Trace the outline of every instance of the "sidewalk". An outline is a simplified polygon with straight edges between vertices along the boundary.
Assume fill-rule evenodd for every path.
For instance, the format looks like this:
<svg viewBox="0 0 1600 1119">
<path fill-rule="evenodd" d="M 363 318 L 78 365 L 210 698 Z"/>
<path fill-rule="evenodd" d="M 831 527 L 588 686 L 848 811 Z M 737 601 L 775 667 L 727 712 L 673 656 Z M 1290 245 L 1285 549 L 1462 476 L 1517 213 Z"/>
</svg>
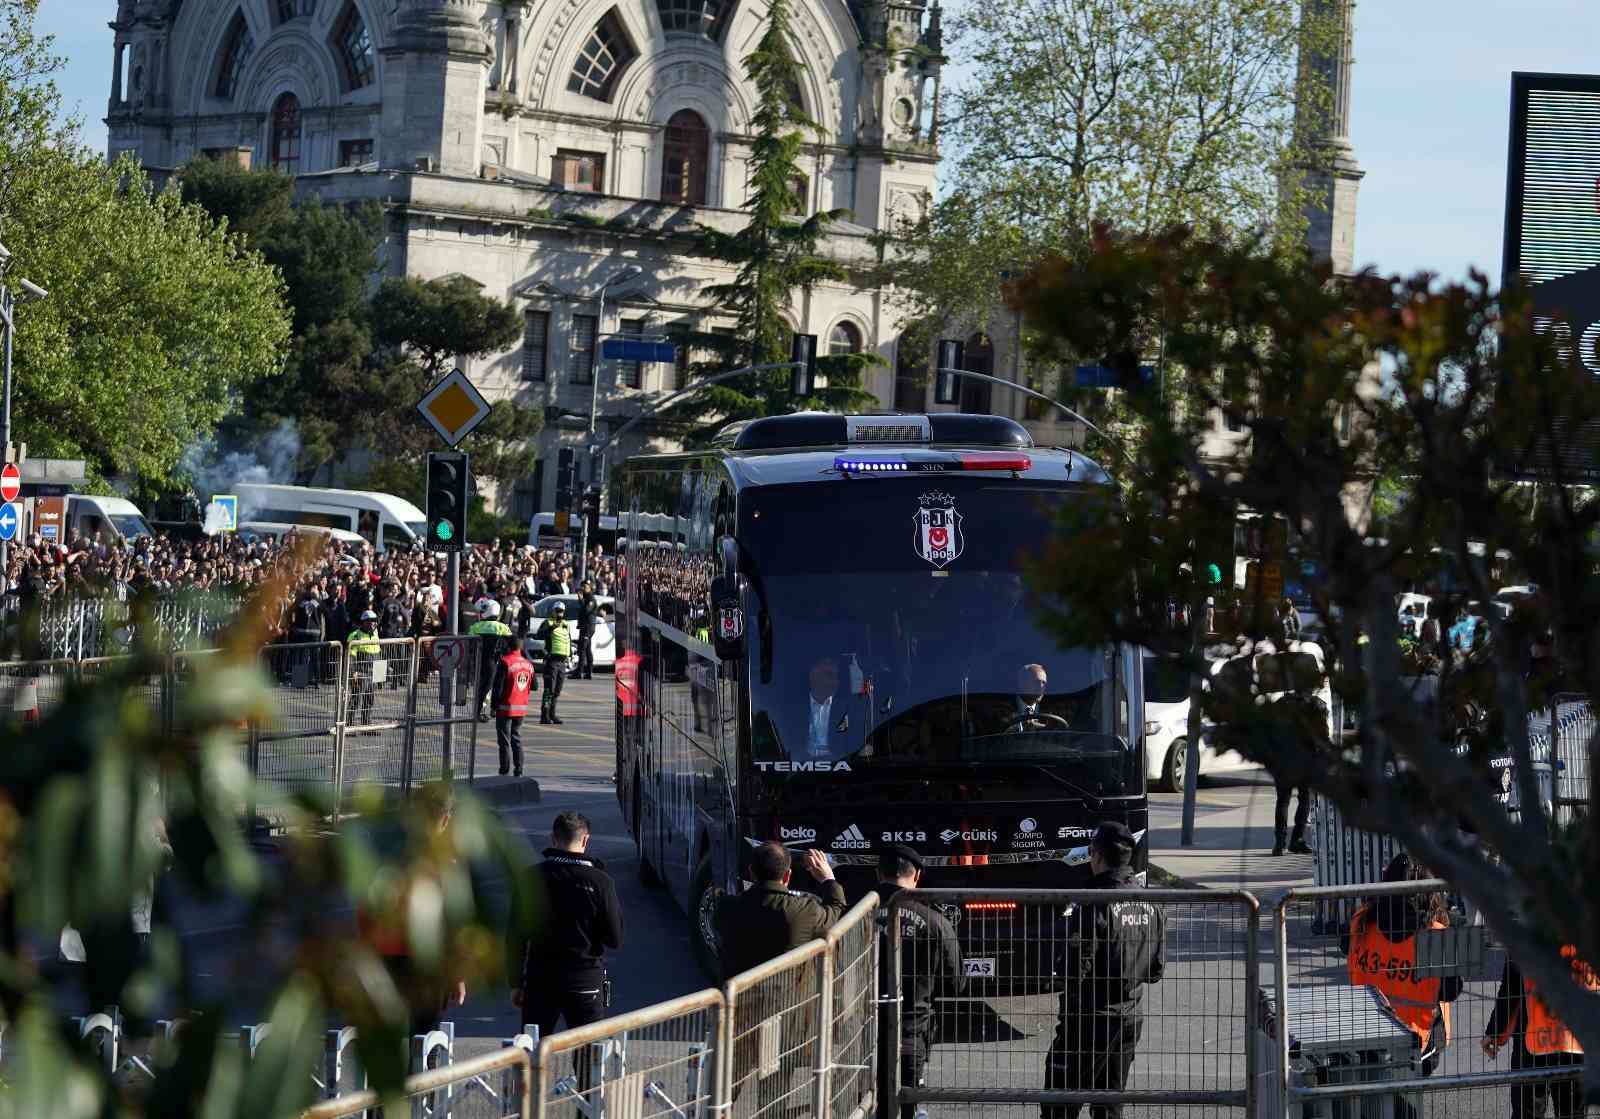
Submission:
<svg viewBox="0 0 1600 1119">
<path fill-rule="evenodd" d="M 1289 888 L 1313 884 L 1313 856 L 1305 855 L 1272 856 L 1275 789 L 1265 774 L 1247 773 L 1235 778 L 1205 780 L 1197 794 L 1193 847 L 1181 847 L 1182 795 L 1152 795 L 1150 799 L 1150 864 L 1192 887 L 1225 890 L 1249 890 L 1267 909 Z"/>
</svg>

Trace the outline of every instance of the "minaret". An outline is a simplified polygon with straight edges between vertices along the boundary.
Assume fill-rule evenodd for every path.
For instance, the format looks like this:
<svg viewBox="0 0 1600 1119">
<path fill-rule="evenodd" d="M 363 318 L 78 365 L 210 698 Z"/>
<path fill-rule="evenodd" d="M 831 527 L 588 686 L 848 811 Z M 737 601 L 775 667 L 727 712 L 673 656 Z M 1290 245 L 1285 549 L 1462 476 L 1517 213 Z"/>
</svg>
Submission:
<svg viewBox="0 0 1600 1119">
<path fill-rule="evenodd" d="M 483 109 L 491 50 L 481 28 L 483 0 L 401 0 L 393 40 L 380 48 L 385 60 L 380 155 L 386 165 L 476 178 L 480 170 Z"/>
<path fill-rule="evenodd" d="M 1326 111 L 1302 111 L 1300 125 L 1316 156 L 1313 168 L 1302 182 L 1310 195 L 1305 208 L 1307 247 L 1314 258 L 1331 260 L 1336 272 L 1350 275 L 1355 269 L 1355 241 L 1358 187 L 1364 173 L 1356 160 L 1349 134 L 1353 56 L 1354 0 L 1306 0 L 1306 15 L 1334 24 L 1331 40 L 1318 49 L 1303 49 L 1299 63 L 1302 85 L 1325 82 L 1329 95 Z"/>
</svg>

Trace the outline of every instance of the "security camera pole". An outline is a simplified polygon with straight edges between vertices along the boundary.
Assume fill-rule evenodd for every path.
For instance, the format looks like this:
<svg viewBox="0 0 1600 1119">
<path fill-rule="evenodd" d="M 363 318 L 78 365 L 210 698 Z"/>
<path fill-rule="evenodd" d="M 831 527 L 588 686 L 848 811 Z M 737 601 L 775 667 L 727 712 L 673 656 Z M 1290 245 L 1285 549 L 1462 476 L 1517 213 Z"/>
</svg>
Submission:
<svg viewBox="0 0 1600 1119">
<path fill-rule="evenodd" d="M 12 440 L 11 410 L 12 398 L 13 340 L 15 329 L 15 308 L 20 303 L 41 300 L 49 296 L 47 291 L 26 279 L 18 279 L 21 295 L 16 294 L 5 278 L 11 255 L 4 245 L 0 242 L 0 324 L 4 329 L 3 366 L 3 403 L 0 403 L 0 448 L 8 459 Z M 9 543 L 0 540 L 0 597 L 9 590 Z"/>
</svg>

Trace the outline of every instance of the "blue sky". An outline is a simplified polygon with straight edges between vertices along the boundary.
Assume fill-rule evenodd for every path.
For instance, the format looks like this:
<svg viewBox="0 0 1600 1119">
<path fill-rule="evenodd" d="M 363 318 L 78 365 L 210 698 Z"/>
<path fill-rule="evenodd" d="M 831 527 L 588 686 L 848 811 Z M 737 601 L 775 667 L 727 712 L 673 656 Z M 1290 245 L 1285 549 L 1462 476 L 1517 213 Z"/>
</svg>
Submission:
<svg viewBox="0 0 1600 1119">
<path fill-rule="evenodd" d="M 1503 208 L 1509 78 L 1512 71 L 1591 72 L 1600 65 L 1591 36 L 1600 19 L 1577 0 L 1411 0 L 1367 1 L 1358 5 L 1352 138 L 1366 174 L 1360 193 L 1357 258 L 1388 272 L 1432 271 L 1456 279 L 1474 265 L 1498 279 Z M 68 61 L 60 82 L 66 101 L 83 115 L 89 142 L 104 147 L 103 111 L 109 92 L 113 0 L 42 0 L 40 30 L 57 36 L 56 48 Z"/>
</svg>

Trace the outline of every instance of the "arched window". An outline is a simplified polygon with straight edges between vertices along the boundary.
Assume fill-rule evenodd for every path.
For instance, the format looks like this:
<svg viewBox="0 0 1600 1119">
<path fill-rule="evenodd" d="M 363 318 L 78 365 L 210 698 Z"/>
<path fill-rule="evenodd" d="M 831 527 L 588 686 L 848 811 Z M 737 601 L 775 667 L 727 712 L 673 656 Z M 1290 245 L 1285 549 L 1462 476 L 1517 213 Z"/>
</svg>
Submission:
<svg viewBox="0 0 1600 1119">
<path fill-rule="evenodd" d="M 372 40 L 361 14 L 354 4 L 349 4 L 336 27 L 332 41 L 335 53 L 340 61 L 347 90 L 357 90 L 371 84 L 374 78 L 375 54 Z"/>
<path fill-rule="evenodd" d="M 860 331 L 851 321 L 841 321 L 831 330 L 828 341 L 828 356 L 833 357 L 860 353 L 862 349 L 862 337 Z"/>
<path fill-rule="evenodd" d="M 637 53 L 631 45 L 614 9 L 599 20 L 581 49 L 568 80 L 567 89 L 571 92 L 603 101 L 609 100 L 618 79 Z"/>
<path fill-rule="evenodd" d="M 657 0 L 657 6 L 663 29 L 667 33 L 680 33 L 697 34 L 714 41 L 720 39 L 723 27 L 734 6 L 734 0 Z"/>
<path fill-rule="evenodd" d="M 279 23 L 286 23 L 297 18 L 310 18 L 315 14 L 316 0 L 275 0 L 274 6 Z"/>
<path fill-rule="evenodd" d="M 674 114 L 668 123 L 665 136 L 661 185 L 661 200 L 686 205 L 704 205 L 706 200 L 706 175 L 709 158 L 710 137 L 708 128 L 702 118 L 692 110 L 684 109 Z"/>
<path fill-rule="evenodd" d="M 254 50 L 254 39 L 241 12 L 236 13 L 226 36 L 220 60 L 214 94 L 223 100 L 230 100 L 234 97 L 245 66 Z"/>
<path fill-rule="evenodd" d="M 785 73 L 784 78 L 784 90 L 786 105 L 791 119 L 808 119 L 806 114 L 804 98 L 799 80 L 793 73 Z"/>
<path fill-rule="evenodd" d="M 992 385 L 987 382 L 969 378 L 960 378 L 959 411 L 970 413 L 986 414 L 990 412 L 992 399 Z M 970 371 L 993 375 L 994 355 L 992 342 L 988 336 L 980 332 L 971 336 L 965 345 L 965 368 Z"/>
<path fill-rule="evenodd" d="M 285 93 L 279 98 L 274 106 L 271 119 L 271 164 L 276 170 L 292 176 L 299 173 L 302 128 L 299 101 L 293 93 Z"/>
</svg>

